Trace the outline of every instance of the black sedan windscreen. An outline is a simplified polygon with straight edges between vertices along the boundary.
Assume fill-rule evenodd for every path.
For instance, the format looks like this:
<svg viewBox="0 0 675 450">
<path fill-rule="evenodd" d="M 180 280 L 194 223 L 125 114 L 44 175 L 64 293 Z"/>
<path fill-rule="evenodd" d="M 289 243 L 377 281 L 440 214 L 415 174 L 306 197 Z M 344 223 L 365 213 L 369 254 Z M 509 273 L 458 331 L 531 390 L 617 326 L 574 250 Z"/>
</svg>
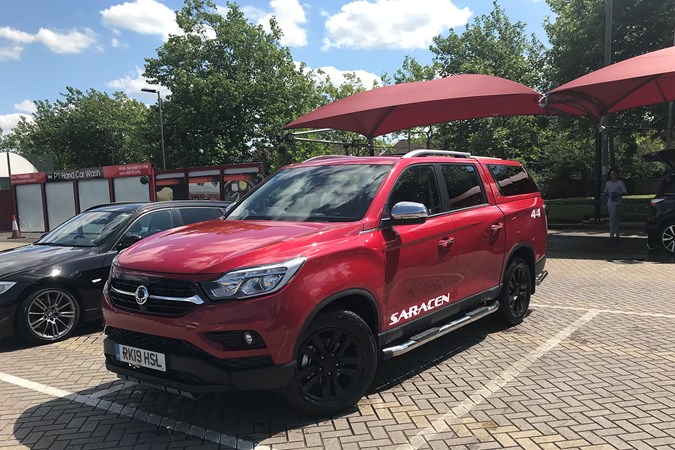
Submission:
<svg viewBox="0 0 675 450">
<path fill-rule="evenodd" d="M 131 215 L 131 212 L 114 212 L 93 211 L 82 213 L 65 222 L 52 231 L 37 242 L 38 245 L 52 245 L 82 247 L 95 247 L 103 244 L 122 227 L 123 227 Z"/>
<path fill-rule="evenodd" d="M 374 164 L 342 164 L 344 165 L 290 168 L 280 171 L 238 205 L 227 218 L 227 220 L 262 220 L 285 221 L 337 222 L 359 221 L 365 214 L 387 172 L 392 168 L 388 165 Z"/>
</svg>

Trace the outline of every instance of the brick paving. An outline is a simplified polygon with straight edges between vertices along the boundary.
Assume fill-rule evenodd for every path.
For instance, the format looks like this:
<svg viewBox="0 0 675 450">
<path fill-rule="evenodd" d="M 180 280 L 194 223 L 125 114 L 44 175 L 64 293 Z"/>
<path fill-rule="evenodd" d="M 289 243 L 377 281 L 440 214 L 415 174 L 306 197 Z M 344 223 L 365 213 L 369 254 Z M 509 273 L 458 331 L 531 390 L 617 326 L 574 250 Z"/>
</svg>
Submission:
<svg viewBox="0 0 675 450">
<path fill-rule="evenodd" d="M 490 319 L 480 321 L 398 358 L 383 362 L 369 393 L 352 412 L 318 421 L 292 412 L 276 395 L 264 392 L 224 394 L 192 400 L 118 380 L 103 367 L 101 330 L 91 329 L 68 341 L 33 348 L 16 341 L 0 342 L 0 448 L 254 448 L 292 449 L 301 448 L 354 449 L 368 448 L 475 449 L 510 448 L 541 449 L 592 448 L 675 448 L 675 332 L 675 315 L 673 265 L 668 261 L 653 262 L 651 257 L 626 260 L 601 251 L 604 244 L 582 257 L 553 242 L 547 267 L 550 274 L 533 299 L 530 315 L 519 327 L 503 329 Z M 636 245 L 631 257 L 640 251 Z"/>
</svg>

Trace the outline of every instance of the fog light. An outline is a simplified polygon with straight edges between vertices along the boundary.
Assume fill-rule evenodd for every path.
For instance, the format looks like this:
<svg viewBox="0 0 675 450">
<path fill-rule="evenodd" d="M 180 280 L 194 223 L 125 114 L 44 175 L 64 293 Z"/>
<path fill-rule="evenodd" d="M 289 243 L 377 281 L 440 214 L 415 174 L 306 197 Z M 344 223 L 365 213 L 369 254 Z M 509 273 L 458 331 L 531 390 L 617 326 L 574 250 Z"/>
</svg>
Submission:
<svg viewBox="0 0 675 450">
<path fill-rule="evenodd" d="M 252 345 L 254 341 L 254 337 L 253 336 L 250 332 L 246 331 L 245 333 L 244 331 L 244 341 L 248 346 Z"/>
</svg>

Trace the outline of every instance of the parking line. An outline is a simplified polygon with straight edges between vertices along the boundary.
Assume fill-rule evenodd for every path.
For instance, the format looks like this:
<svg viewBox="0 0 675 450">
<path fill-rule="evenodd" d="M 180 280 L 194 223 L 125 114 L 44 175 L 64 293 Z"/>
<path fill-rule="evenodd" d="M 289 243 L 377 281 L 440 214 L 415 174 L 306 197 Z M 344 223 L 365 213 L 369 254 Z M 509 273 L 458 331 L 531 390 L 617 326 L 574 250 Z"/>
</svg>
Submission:
<svg viewBox="0 0 675 450">
<path fill-rule="evenodd" d="M 557 345 L 578 329 L 590 321 L 599 314 L 600 310 L 588 310 L 584 315 L 513 364 L 504 371 L 475 391 L 468 397 L 414 436 L 409 443 L 398 447 L 399 450 L 417 449 L 426 444 L 431 437 L 449 430 L 451 426 L 461 423 L 461 419 L 469 413 L 474 407 L 479 405 L 501 389 Z"/>
<path fill-rule="evenodd" d="M 587 308 L 567 306 L 552 305 L 540 304 L 531 304 L 530 307 L 535 307 L 557 309 L 579 311 L 596 311 L 600 313 L 617 314 L 631 315 L 648 317 L 655 318 L 664 318 L 675 319 L 675 314 L 655 313 L 642 312 L 634 311 L 627 311 L 604 309 Z"/>
<path fill-rule="evenodd" d="M 193 425 L 154 414 L 149 414 L 135 407 L 130 406 L 102 399 L 95 394 L 79 394 L 69 391 L 49 386 L 5 373 L 0 371 L 0 381 L 27 389 L 46 394 L 53 397 L 61 398 L 123 416 L 149 424 L 160 426 L 164 428 L 218 444 L 223 444 L 241 450 L 273 450 L 272 446 L 257 445 L 253 442 Z"/>
</svg>

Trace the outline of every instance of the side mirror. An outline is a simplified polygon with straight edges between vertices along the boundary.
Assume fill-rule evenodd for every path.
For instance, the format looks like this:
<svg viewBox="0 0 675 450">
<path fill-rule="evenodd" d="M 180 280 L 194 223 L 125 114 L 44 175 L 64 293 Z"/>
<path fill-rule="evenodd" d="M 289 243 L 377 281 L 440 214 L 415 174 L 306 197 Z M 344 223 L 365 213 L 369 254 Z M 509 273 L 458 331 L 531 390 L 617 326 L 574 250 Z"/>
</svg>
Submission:
<svg viewBox="0 0 675 450">
<path fill-rule="evenodd" d="M 138 235 L 132 235 L 125 235 L 117 244 L 115 248 L 115 249 L 119 251 L 127 248 L 134 244 L 142 239 L 142 237 Z"/>
<path fill-rule="evenodd" d="M 389 221 L 390 226 L 400 225 L 421 224 L 425 222 L 429 216 L 427 208 L 423 204 L 414 202 L 400 202 L 395 204 L 391 211 L 391 218 Z"/>
</svg>

